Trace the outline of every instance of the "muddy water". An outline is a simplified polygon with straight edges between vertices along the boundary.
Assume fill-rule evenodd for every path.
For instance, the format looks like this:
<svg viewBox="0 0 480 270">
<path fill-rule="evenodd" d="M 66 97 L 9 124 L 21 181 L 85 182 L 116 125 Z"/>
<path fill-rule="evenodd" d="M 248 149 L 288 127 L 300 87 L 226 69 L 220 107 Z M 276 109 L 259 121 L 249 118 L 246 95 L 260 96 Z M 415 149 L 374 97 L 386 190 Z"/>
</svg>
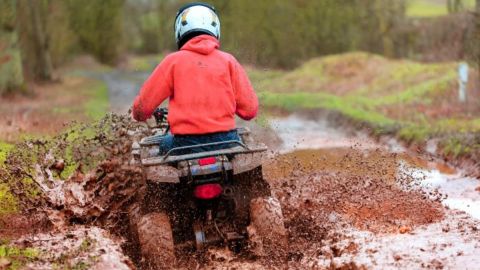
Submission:
<svg viewBox="0 0 480 270">
<path fill-rule="evenodd" d="M 280 148 L 280 152 L 285 153 L 303 149 L 317 149 L 354 148 L 358 150 L 385 149 L 391 152 L 398 152 L 408 155 L 403 147 L 393 139 L 388 140 L 384 143 L 380 144 L 374 141 L 361 132 L 351 133 L 340 130 L 332 125 L 326 120 L 321 118 L 317 119 L 307 118 L 298 114 L 294 114 L 287 117 L 273 119 L 270 123 L 272 128 L 281 139 L 282 143 Z M 398 159 L 398 174 L 411 177 L 426 190 L 432 191 L 437 190 L 446 197 L 441 203 L 453 209 L 464 211 L 476 219 L 480 219 L 480 191 L 476 190 L 480 187 L 480 180 L 462 176 L 461 170 L 457 170 L 450 168 L 443 164 L 418 160 L 413 165 L 409 162 L 412 158 L 407 158 L 408 162 L 402 159 Z"/>
<path fill-rule="evenodd" d="M 283 141 L 280 151 L 284 153 L 271 164 L 266 166 L 266 174 L 278 189 L 277 194 L 284 204 L 285 216 L 291 233 L 298 240 L 292 240 L 292 249 L 301 254 L 298 262 L 289 265 L 293 268 L 348 268 L 364 267 L 376 269 L 453 268 L 476 269 L 480 262 L 480 240 L 479 225 L 480 181 L 462 176 L 461 171 L 441 163 L 424 160 L 414 154 L 408 152 L 392 140 L 382 143 L 375 143 L 362 135 L 340 131 L 323 120 L 317 121 L 297 115 L 272 120 L 272 127 Z M 447 207 L 442 209 L 435 200 Z"/>
<path fill-rule="evenodd" d="M 448 173 L 443 173 L 437 169 L 433 169 L 417 168 L 402 164 L 399 169 L 399 173 L 407 174 L 411 176 L 427 190 L 437 190 L 445 196 L 441 203 L 450 208 L 463 211 L 479 221 L 480 218 L 480 191 L 478 190 L 480 186 L 480 181 L 477 179 L 462 176 L 461 171 L 447 174 Z"/>
</svg>

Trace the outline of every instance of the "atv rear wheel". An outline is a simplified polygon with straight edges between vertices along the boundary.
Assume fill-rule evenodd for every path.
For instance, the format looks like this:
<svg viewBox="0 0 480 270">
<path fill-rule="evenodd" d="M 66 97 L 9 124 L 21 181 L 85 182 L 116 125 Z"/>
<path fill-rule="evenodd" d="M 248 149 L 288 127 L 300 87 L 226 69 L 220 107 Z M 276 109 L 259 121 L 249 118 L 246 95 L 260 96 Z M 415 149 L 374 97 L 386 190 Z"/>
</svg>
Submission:
<svg viewBox="0 0 480 270">
<path fill-rule="evenodd" d="M 285 228 L 280 202 L 275 198 L 270 196 L 268 197 L 261 197 L 251 200 L 250 207 L 250 224 L 247 229 L 249 235 L 249 239 L 251 250 L 255 255 L 262 257 L 268 256 L 271 257 L 282 257 L 285 253 L 288 245 L 287 232 Z"/>
<path fill-rule="evenodd" d="M 175 264 L 175 253 L 174 248 L 173 235 L 168 215 L 164 213 L 153 212 L 141 217 L 137 226 L 139 242 L 142 256 L 146 261 L 149 269 L 171 269 Z"/>
</svg>

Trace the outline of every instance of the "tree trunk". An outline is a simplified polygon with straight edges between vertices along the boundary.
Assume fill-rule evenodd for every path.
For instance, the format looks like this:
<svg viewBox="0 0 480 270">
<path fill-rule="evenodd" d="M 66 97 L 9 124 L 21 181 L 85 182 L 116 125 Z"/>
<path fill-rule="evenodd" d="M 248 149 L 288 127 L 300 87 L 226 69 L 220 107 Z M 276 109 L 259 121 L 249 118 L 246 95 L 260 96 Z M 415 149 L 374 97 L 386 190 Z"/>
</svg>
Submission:
<svg viewBox="0 0 480 270">
<path fill-rule="evenodd" d="M 14 0 L 2 0 L 0 3 L 0 94 L 25 88 L 24 87 L 24 79 L 20 54 L 20 50 L 18 45 L 18 41 L 15 21 L 16 19 L 16 6 Z"/>
<path fill-rule="evenodd" d="M 463 5 L 463 1 L 461 0 L 447 0 L 447 9 L 449 13 L 454 13 L 462 11 L 464 6 Z"/>
<path fill-rule="evenodd" d="M 395 14 L 390 14 L 391 5 L 394 4 L 389 1 L 381 0 L 376 0 L 375 3 L 376 13 L 378 20 L 379 27 L 378 30 L 381 36 L 382 40 L 383 54 L 387 57 L 394 57 L 394 46 L 393 41 L 391 36 L 392 18 Z"/>
<path fill-rule="evenodd" d="M 476 53 L 476 57 L 478 76 L 479 79 L 478 84 L 480 88 L 480 46 L 478 46 L 478 45 L 480 42 L 480 0 L 476 0 L 476 12 L 475 16 L 476 28 L 476 35 L 473 42 L 477 44 L 476 49 L 475 47 Z"/>
<path fill-rule="evenodd" d="M 42 1 L 26 1 L 30 15 L 32 26 L 33 33 L 32 34 L 37 60 L 37 66 L 35 69 L 35 77 L 40 80 L 45 81 L 52 80 L 52 64 L 48 46 L 47 34 L 45 28 L 45 21 L 42 17 L 42 13 L 41 8 Z"/>
</svg>

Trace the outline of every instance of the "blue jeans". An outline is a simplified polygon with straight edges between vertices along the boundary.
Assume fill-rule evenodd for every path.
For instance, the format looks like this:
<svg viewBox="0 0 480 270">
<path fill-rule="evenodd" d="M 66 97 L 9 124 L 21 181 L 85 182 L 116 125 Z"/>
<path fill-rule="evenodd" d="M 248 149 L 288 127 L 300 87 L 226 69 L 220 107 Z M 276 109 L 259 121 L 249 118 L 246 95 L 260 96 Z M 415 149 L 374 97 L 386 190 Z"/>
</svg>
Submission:
<svg viewBox="0 0 480 270">
<path fill-rule="evenodd" d="M 164 136 L 160 143 L 160 154 L 163 155 L 167 153 L 170 150 L 177 147 L 190 146 L 199 144 L 203 144 L 226 141 L 241 141 L 236 129 L 230 131 L 205 134 L 197 135 L 176 135 L 168 134 Z M 181 155 L 195 153 L 218 150 L 228 148 L 235 146 L 235 144 L 224 144 L 220 145 L 208 146 L 197 147 L 189 149 L 182 150 L 178 150 L 171 153 L 173 155 Z"/>
</svg>

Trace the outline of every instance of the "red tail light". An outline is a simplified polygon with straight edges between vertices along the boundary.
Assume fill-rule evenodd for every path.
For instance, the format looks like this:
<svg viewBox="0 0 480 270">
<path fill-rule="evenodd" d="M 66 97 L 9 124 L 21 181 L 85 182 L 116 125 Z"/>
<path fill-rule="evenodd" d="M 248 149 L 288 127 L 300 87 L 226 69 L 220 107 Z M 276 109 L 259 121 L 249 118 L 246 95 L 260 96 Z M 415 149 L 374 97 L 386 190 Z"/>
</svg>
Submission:
<svg viewBox="0 0 480 270">
<path fill-rule="evenodd" d="M 201 166 L 209 165 L 212 164 L 216 163 L 216 158 L 214 157 L 210 157 L 206 158 L 203 158 L 198 160 L 198 164 Z"/>
<path fill-rule="evenodd" d="M 218 197 L 222 192 L 222 188 L 220 184 L 203 184 L 205 185 L 200 185 L 194 188 L 194 196 L 199 199 L 209 200 Z"/>
</svg>

